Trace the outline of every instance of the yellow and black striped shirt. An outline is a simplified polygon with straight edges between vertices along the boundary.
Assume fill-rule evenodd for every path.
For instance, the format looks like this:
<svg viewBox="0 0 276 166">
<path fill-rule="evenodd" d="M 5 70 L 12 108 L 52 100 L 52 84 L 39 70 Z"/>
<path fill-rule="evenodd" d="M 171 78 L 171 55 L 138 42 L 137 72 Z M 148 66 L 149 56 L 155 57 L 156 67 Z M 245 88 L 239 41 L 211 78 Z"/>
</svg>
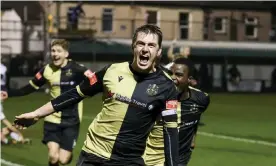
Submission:
<svg viewBox="0 0 276 166">
<path fill-rule="evenodd" d="M 30 84 L 33 88 L 38 89 L 45 84 L 48 83 L 50 90 L 50 94 L 52 98 L 55 98 L 79 84 L 86 78 L 84 74 L 88 70 L 83 66 L 75 62 L 70 60 L 66 66 L 61 68 L 58 68 L 51 64 L 49 64 L 44 67 L 37 73 L 33 79 L 29 81 Z M 60 124 L 66 126 L 74 125 L 80 123 L 82 116 L 83 106 L 83 102 L 78 103 L 67 108 L 63 108 L 67 111 L 62 112 L 58 112 L 45 117 L 45 121 L 53 123 Z"/>
<path fill-rule="evenodd" d="M 124 165 L 132 163 L 144 165 L 142 157 L 146 146 L 146 140 L 151 129 L 158 116 L 162 115 L 164 121 L 166 122 L 164 126 L 165 131 L 164 137 L 167 149 L 166 150 L 168 165 L 172 165 L 177 162 L 178 152 L 174 149 L 178 147 L 177 140 L 178 136 L 177 127 L 177 117 L 176 113 L 177 97 L 177 90 L 172 80 L 159 67 L 156 72 L 145 75 L 140 74 L 134 71 L 128 61 L 123 63 L 113 64 L 96 73 L 91 73 L 83 84 L 51 101 L 55 110 L 59 112 L 63 108 L 73 103 L 81 101 L 86 96 L 92 96 L 103 91 L 103 106 L 101 111 L 95 118 L 89 127 L 86 139 L 84 143 L 83 150 L 88 153 L 92 154 L 104 159 L 108 160 L 110 165 L 117 163 Z"/>
<path fill-rule="evenodd" d="M 196 133 L 201 114 L 206 110 L 209 104 L 210 100 L 208 94 L 205 93 L 193 87 L 189 87 L 190 98 L 183 100 L 179 100 L 177 108 L 178 117 L 179 135 L 179 163 L 183 164 L 187 164 L 190 158 L 191 154 L 191 146 L 193 138 Z M 164 147 L 163 132 L 162 127 L 160 121 L 157 121 L 156 125 L 155 125 L 150 133 L 149 137 L 147 141 L 147 145 L 144 158 L 146 162 L 146 165 L 153 166 L 164 165 L 165 160 L 164 155 Z"/>
</svg>

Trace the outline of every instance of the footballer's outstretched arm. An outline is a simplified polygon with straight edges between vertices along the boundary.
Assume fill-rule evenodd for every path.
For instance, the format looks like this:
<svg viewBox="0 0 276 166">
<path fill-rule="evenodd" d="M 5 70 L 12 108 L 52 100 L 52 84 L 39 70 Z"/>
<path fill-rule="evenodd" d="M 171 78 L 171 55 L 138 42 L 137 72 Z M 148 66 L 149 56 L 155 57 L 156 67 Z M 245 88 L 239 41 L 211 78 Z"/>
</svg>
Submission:
<svg viewBox="0 0 276 166">
<path fill-rule="evenodd" d="M 18 116 L 15 116 L 14 124 L 16 128 L 21 129 L 25 129 L 30 126 L 34 124 L 41 118 L 54 112 L 54 109 L 51 103 L 52 102 L 49 102 L 47 103 L 38 109 L 32 112 L 25 113 Z"/>
<path fill-rule="evenodd" d="M 32 112 L 26 113 L 20 115 L 15 117 L 16 118 L 14 122 L 16 128 L 20 129 L 24 129 L 34 124 L 40 119 L 46 116 L 51 114 L 56 111 L 61 111 L 62 109 L 74 104 L 76 104 L 85 98 L 81 96 L 77 90 L 77 88 L 75 88 L 66 92 L 54 99 L 47 103 L 41 107 Z"/>
<path fill-rule="evenodd" d="M 10 89 L 8 92 L 8 97 L 13 97 L 24 96 L 34 92 L 37 90 L 46 83 L 46 80 L 44 76 L 43 77 L 44 69 L 46 68 L 41 69 L 38 73 L 37 73 L 33 79 L 28 82 L 30 83 L 25 86 L 19 89 Z"/>
<path fill-rule="evenodd" d="M 22 129 L 26 128 L 32 125 L 41 118 L 42 118 L 56 111 L 61 111 L 65 109 L 62 109 L 75 104 L 76 104 L 85 98 L 85 96 L 92 96 L 100 92 L 102 92 L 103 87 L 102 82 L 102 80 L 106 70 L 101 70 L 101 71 L 87 75 L 87 78 L 79 85 L 77 87 L 70 90 L 62 94 L 56 98 L 52 100 L 36 110 L 32 112 L 23 114 L 18 116 L 16 116 L 15 124 L 17 128 Z"/>
<path fill-rule="evenodd" d="M 177 106 L 177 100 L 172 100 L 167 102 L 166 110 L 162 111 L 162 117 L 164 122 L 163 131 L 164 142 L 165 160 L 166 166 L 177 166 L 178 164 L 179 151 L 178 148 L 178 133 L 177 114 L 177 110 L 176 112 Z"/>
<path fill-rule="evenodd" d="M 62 111 L 62 110 L 70 105 L 76 104 L 82 100 L 86 97 L 91 96 L 89 97 L 93 96 L 98 93 L 103 91 L 103 78 L 105 74 L 106 70 L 106 68 L 104 68 L 104 69 L 98 72 L 94 73 L 86 73 L 86 77 L 82 83 L 75 88 L 70 90 L 58 97 L 52 100 L 51 101 L 53 107 L 55 111 Z"/>
<path fill-rule="evenodd" d="M 27 84 L 27 85 L 19 89 L 10 89 L 8 92 L 8 96 L 11 97 L 23 96 L 27 95 L 36 91 L 36 89 L 32 86 L 30 85 L 32 84 Z"/>
</svg>

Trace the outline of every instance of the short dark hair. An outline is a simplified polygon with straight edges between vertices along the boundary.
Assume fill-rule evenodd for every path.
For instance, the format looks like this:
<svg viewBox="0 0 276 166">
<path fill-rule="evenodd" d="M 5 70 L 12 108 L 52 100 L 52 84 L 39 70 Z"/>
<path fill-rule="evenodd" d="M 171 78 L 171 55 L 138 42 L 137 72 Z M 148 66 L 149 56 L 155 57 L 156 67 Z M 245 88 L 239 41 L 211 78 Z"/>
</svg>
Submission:
<svg viewBox="0 0 276 166">
<path fill-rule="evenodd" d="M 58 45 L 61 46 L 64 50 L 69 51 L 69 42 L 67 40 L 63 39 L 58 39 L 54 40 L 51 44 L 51 47 L 56 46 L 54 45 Z"/>
<path fill-rule="evenodd" d="M 174 60 L 174 64 L 186 65 L 187 66 L 189 71 L 188 70 L 188 74 L 189 76 L 193 76 L 195 75 L 195 71 L 193 70 L 195 70 L 193 62 L 189 59 L 187 58 L 176 58 L 178 59 Z"/>
<path fill-rule="evenodd" d="M 163 37 L 161 29 L 158 26 L 150 24 L 145 24 L 147 25 L 144 25 L 136 29 L 132 39 L 132 48 L 134 48 L 134 45 L 137 39 L 138 33 L 140 32 L 142 32 L 146 34 L 152 33 L 150 34 L 156 34 L 158 37 L 158 44 L 161 49 L 162 45 L 162 41 Z"/>
</svg>

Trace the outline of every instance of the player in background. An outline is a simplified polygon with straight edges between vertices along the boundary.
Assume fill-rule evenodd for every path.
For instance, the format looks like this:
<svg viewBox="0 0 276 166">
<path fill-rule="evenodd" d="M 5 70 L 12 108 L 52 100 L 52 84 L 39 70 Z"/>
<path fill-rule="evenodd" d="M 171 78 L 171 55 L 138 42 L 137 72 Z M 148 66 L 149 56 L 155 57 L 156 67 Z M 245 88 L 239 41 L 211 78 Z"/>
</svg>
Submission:
<svg viewBox="0 0 276 166">
<path fill-rule="evenodd" d="M 161 116 L 164 122 L 163 130 L 164 134 L 165 161 L 167 166 L 176 166 L 178 162 L 178 137 L 176 108 L 177 100 L 177 90 L 172 79 L 155 64 L 157 59 L 161 56 L 162 48 L 162 33 L 159 27 L 152 25 L 144 25 L 136 29 L 132 41 L 133 61 L 112 64 L 97 72 L 90 75 L 82 84 L 54 99 L 38 109 L 32 112 L 23 114 L 16 117 L 15 123 L 18 128 L 25 128 L 33 124 L 39 119 L 54 112 L 65 112 L 64 108 L 81 101 L 86 97 L 93 96 L 98 93 L 103 92 L 103 106 L 101 111 L 95 118 L 89 127 L 86 139 L 79 158 L 77 166 L 120 165 L 130 165 L 135 166 L 140 165 L 144 165 L 144 161 L 142 157 L 146 146 L 146 141 L 149 133 L 157 117 Z"/>
<path fill-rule="evenodd" d="M 174 39 L 172 42 L 172 43 L 168 50 L 167 55 L 167 56 L 169 60 L 171 62 L 164 66 L 166 69 L 170 70 L 170 68 L 173 64 L 173 61 L 179 58 L 185 58 L 189 59 L 189 58 L 191 54 L 191 48 L 188 46 L 182 46 L 178 48 L 176 46 L 177 39 Z M 191 66 L 193 69 L 193 73 L 190 73 L 190 86 L 197 88 L 199 88 L 199 85 L 198 80 L 199 74 L 193 63 Z M 199 126 L 203 126 L 206 124 L 202 122 L 202 119 L 200 123 L 199 121 Z"/>
<path fill-rule="evenodd" d="M 172 42 L 172 43 L 168 50 L 167 54 L 167 58 L 168 58 L 170 62 L 166 65 L 164 67 L 169 70 L 171 69 L 169 68 L 173 65 L 173 61 L 179 58 L 186 58 L 188 59 L 191 53 L 191 48 L 187 46 L 188 47 L 181 46 L 183 47 L 177 48 L 176 49 L 176 44 L 177 40 L 175 38 Z M 193 73 L 190 75 L 194 78 L 190 78 L 191 82 L 190 81 L 191 86 L 196 87 L 198 85 L 197 76 L 197 71 L 194 65 L 192 65 L 193 69 Z"/>
<path fill-rule="evenodd" d="M 228 80 L 233 86 L 239 86 L 239 85 L 241 81 L 241 73 L 237 67 L 237 65 L 235 64 L 233 64 L 230 69 L 229 69 L 227 74 Z"/>
<path fill-rule="evenodd" d="M 0 69 L 1 77 L 1 99 L 0 112 L 0 116 L 1 124 L 3 124 L 6 126 L 2 128 L 1 129 L 1 144 L 7 144 L 14 143 L 12 144 L 23 143 L 31 143 L 31 140 L 27 138 L 24 138 L 23 134 L 13 126 L 12 125 L 10 121 L 6 118 L 3 112 L 3 108 L 2 103 L 7 97 L 6 78 L 6 73 L 7 69 L 6 66 L 1 63 Z"/>
<path fill-rule="evenodd" d="M 179 162 L 178 166 L 186 166 L 191 158 L 192 151 L 194 148 L 194 141 L 198 126 L 200 118 L 202 114 L 207 108 L 209 104 L 210 100 L 208 94 L 189 86 L 190 82 L 189 76 L 192 71 L 192 63 L 186 58 L 179 58 L 174 61 L 170 71 L 172 78 L 180 91 L 178 98 L 178 103 L 177 112 L 178 116 L 179 136 Z M 164 165 L 165 158 L 164 157 L 164 145 L 162 135 L 163 135 L 162 126 L 163 120 L 158 120 L 150 133 L 147 143 L 147 146 L 144 157 L 147 165 L 151 166 Z"/>
<path fill-rule="evenodd" d="M 5 125 L 6 126 L 1 129 L 1 144 L 30 144 L 31 142 L 32 141 L 28 138 L 24 138 L 23 134 L 12 125 L 12 124 L 5 116 L 2 109 L 4 108 L 0 108 L 0 117 L 1 123 Z"/>
<path fill-rule="evenodd" d="M 56 39 L 51 44 L 51 56 L 52 62 L 43 67 L 27 85 L 19 89 L 14 89 L 9 91 L 8 95 L 9 97 L 22 96 L 29 94 L 36 91 L 46 83 L 50 88 L 50 94 L 52 98 L 56 98 L 61 94 L 73 88 L 84 80 L 85 76 L 92 72 L 81 65 L 69 59 L 69 42 L 63 39 Z M 78 137 L 80 124 L 82 116 L 83 102 L 73 104 L 68 107 L 64 107 L 62 112 L 57 112 L 48 116 L 44 117 L 44 134 L 42 142 L 47 145 L 48 149 L 49 162 L 49 166 L 56 166 L 60 164 L 68 164 L 72 159 L 72 151 L 76 143 Z"/>
</svg>

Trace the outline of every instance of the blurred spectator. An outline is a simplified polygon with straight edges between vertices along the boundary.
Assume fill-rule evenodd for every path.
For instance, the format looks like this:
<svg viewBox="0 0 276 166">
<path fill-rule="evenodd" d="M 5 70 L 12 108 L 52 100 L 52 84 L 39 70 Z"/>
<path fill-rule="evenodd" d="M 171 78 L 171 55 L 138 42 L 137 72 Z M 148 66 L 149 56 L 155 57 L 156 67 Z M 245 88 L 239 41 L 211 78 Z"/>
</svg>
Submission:
<svg viewBox="0 0 276 166">
<path fill-rule="evenodd" d="M 272 72 L 271 79 L 271 87 L 273 92 L 276 92 L 276 66 L 275 68 Z"/>
<path fill-rule="evenodd" d="M 231 68 L 229 69 L 228 74 L 229 81 L 234 85 L 236 86 L 239 85 L 239 84 L 241 80 L 241 74 L 236 65 L 237 64 L 233 64 Z"/>
<path fill-rule="evenodd" d="M 68 10 L 68 20 L 69 26 L 70 26 L 72 30 L 77 30 L 78 28 L 78 21 L 80 16 L 85 16 L 85 13 L 82 7 L 83 3 L 81 2 L 79 2 L 77 6 L 73 7 L 70 7 Z"/>
</svg>

